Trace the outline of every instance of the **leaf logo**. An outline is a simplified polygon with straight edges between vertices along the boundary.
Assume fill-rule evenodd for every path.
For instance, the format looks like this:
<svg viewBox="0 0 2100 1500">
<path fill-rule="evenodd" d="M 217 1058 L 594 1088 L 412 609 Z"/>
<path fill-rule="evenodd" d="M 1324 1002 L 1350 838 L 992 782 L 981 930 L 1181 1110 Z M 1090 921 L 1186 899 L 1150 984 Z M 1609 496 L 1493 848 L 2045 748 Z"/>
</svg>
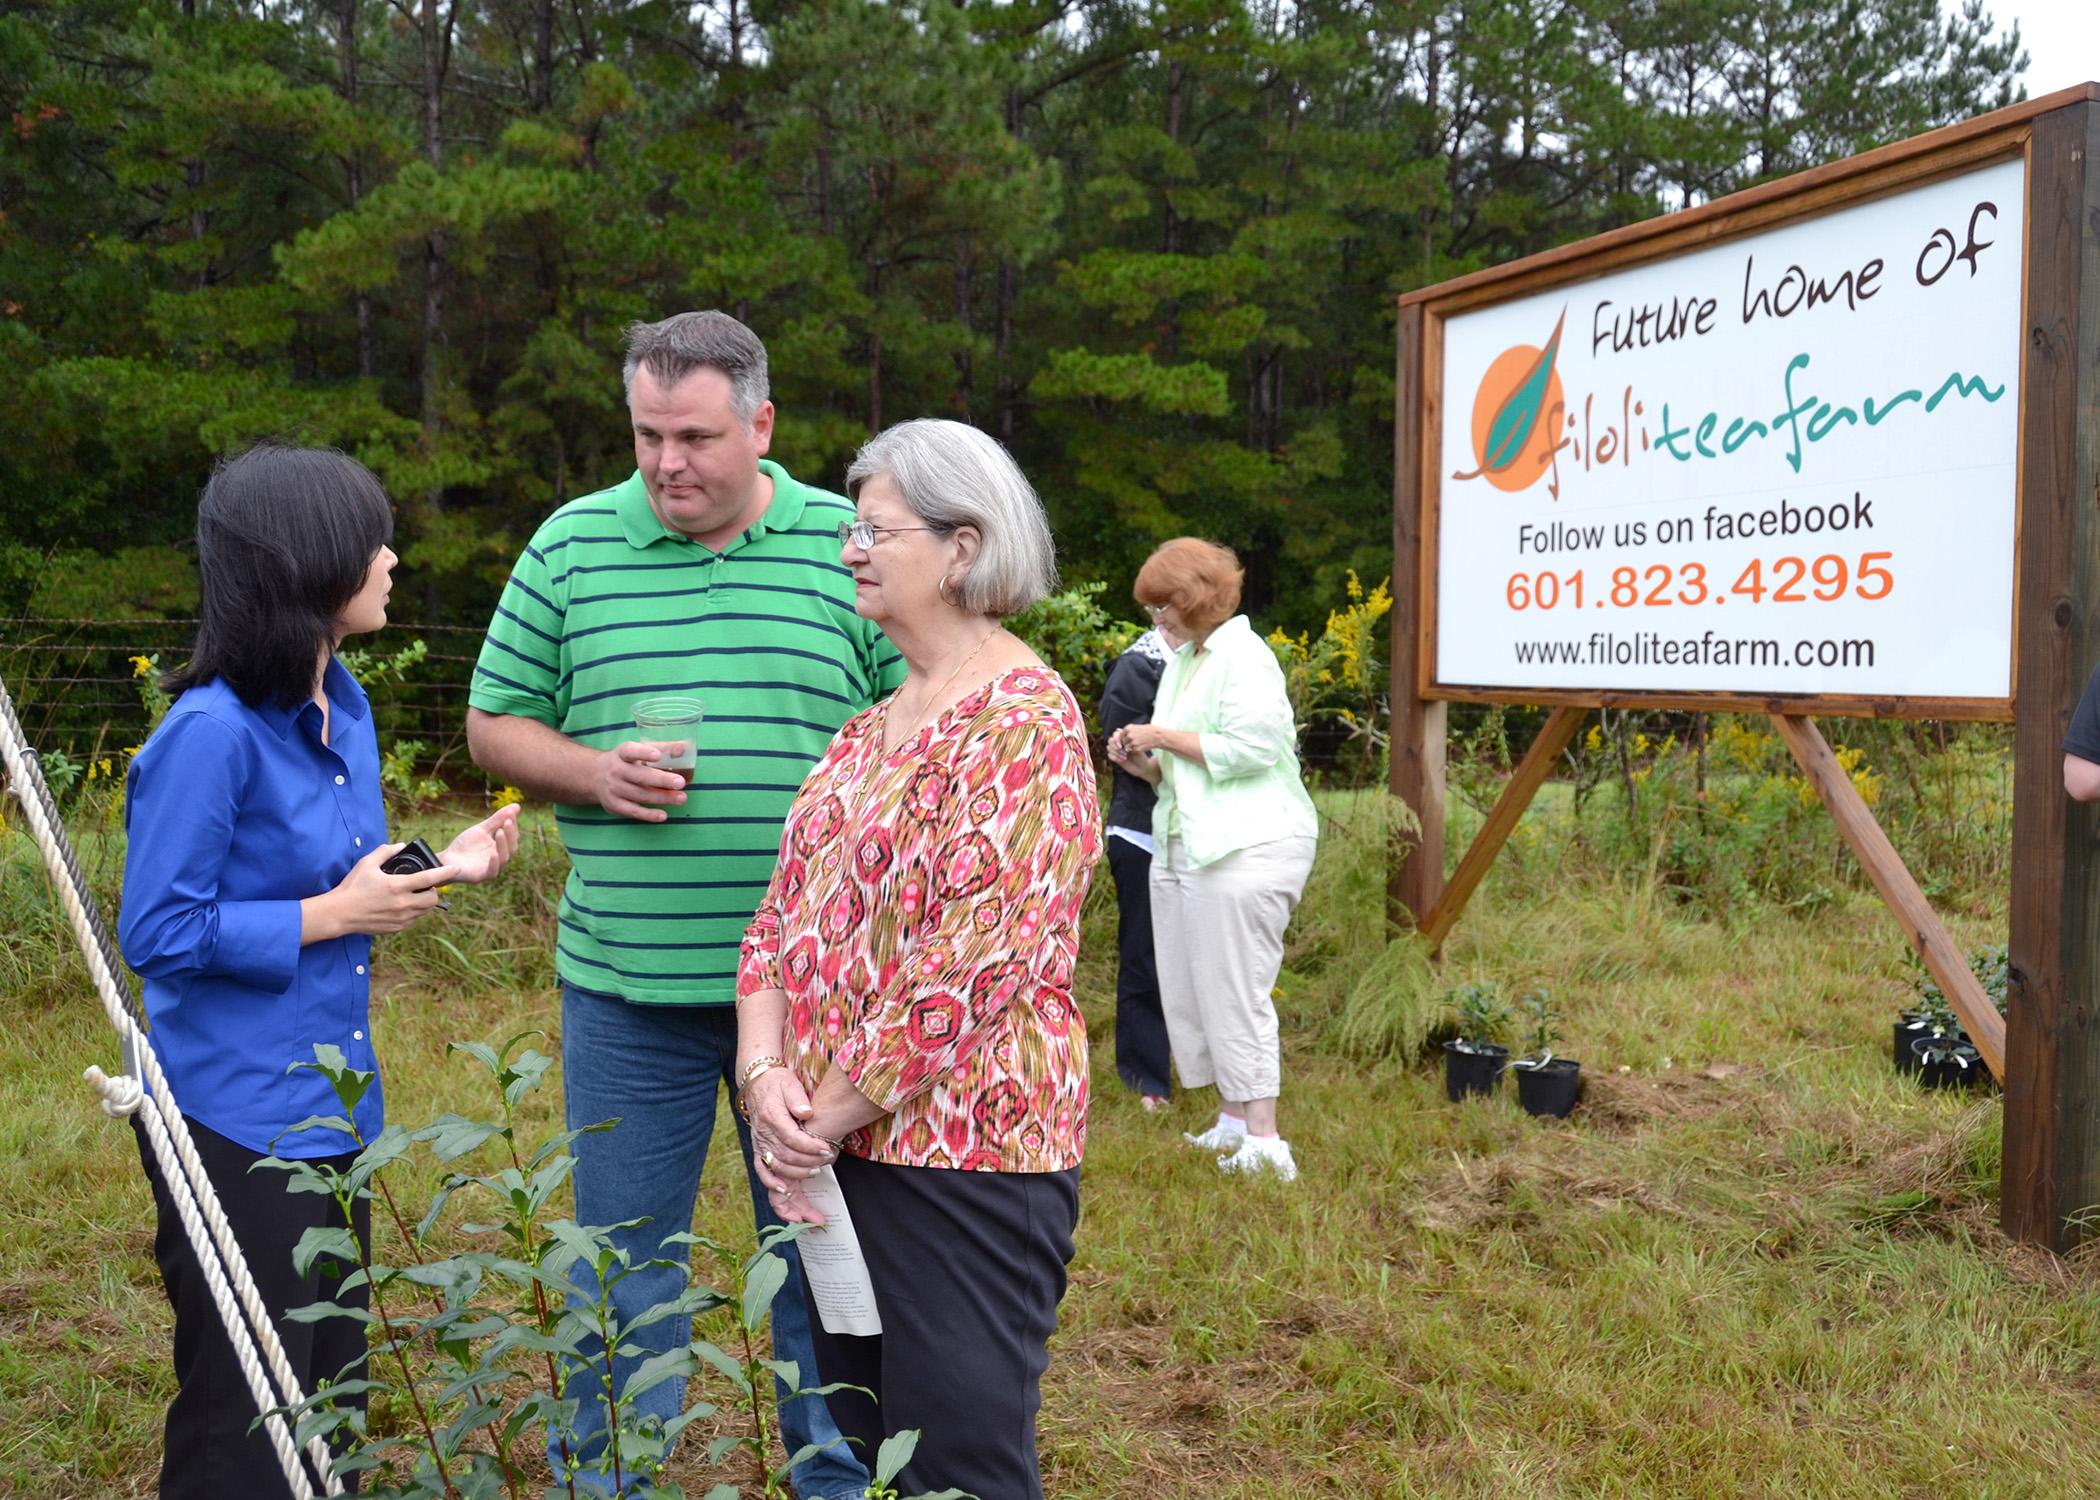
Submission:
<svg viewBox="0 0 2100 1500">
<path fill-rule="evenodd" d="M 1560 447 L 1566 407 L 1555 362 L 1567 312 L 1565 306 L 1544 346 L 1518 345 L 1504 351 L 1489 366 L 1476 393 L 1471 428 L 1476 469 L 1452 474 L 1457 481 L 1483 478 L 1503 492 L 1520 492 L 1550 474 L 1548 489 L 1558 499 L 1554 460 Z"/>
</svg>

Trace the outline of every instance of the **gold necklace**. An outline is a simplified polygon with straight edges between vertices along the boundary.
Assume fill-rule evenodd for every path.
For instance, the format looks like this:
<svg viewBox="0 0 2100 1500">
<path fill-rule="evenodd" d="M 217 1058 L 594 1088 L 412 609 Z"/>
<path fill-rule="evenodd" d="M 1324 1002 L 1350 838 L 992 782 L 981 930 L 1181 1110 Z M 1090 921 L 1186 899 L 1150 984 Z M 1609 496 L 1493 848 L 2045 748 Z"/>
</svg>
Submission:
<svg viewBox="0 0 2100 1500">
<path fill-rule="evenodd" d="M 928 718 L 941 697 L 994 635 L 1000 633 L 1001 626 L 993 625 L 928 699 L 926 706 L 896 743 L 885 748 L 885 755 L 894 754 L 913 738 Z M 886 732 L 889 707 L 895 697 L 884 702 L 884 727 Z"/>
</svg>

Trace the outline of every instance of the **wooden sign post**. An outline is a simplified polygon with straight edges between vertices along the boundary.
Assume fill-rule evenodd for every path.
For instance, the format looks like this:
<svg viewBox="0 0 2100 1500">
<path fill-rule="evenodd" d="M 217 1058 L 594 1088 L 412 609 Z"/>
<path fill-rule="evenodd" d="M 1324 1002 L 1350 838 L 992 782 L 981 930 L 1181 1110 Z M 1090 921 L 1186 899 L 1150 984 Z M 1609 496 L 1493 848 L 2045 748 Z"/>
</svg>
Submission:
<svg viewBox="0 0 2100 1500">
<path fill-rule="evenodd" d="M 1437 949 L 1590 708 L 1627 706 L 1766 713 L 2006 1091 L 2002 1222 L 2012 1236 L 2064 1248 L 2100 1226 L 2100 816 L 2063 795 L 2059 743 L 2100 647 L 2100 87 L 2091 83 L 1703 205 L 1402 297 L 1399 316 L 1394 575 L 1394 607 L 1392 789 L 1421 815 L 1423 840 L 1390 874 L 1391 901 Z M 1817 716 L 1992 720 L 2016 724 L 2009 1008 L 2002 1021 L 1814 724 Z M 1445 719 L 1449 701 L 1549 704 L 1553 712 L 1453 874 L 1444 871 Z"/>
</svg>

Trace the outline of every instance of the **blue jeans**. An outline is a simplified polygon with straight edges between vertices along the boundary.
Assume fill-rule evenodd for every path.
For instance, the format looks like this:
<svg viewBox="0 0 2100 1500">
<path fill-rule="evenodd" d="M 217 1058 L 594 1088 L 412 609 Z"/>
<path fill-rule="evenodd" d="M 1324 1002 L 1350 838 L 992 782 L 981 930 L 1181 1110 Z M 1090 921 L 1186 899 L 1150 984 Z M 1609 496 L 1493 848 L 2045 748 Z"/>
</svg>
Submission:
<svg viewBox="0 0 2100 1500">
<path fill-rule="evenodd" d="M 576 1221 L 605 1226 L 636 1218 L 647 1222 L 612 1237 L 637 1263 L 658 1257 L 664 1236 L 688 1231 L 722 1086 L 733 1081 L 737 1026 L 733 1005 L 645 1006 L 563 984 L 564 1111 L 571 1130 L 617 1118 L 614 1130 L 580 1136 L 573 1145 Z M 862 1496 L 870 1476 L 841 1437 L 821 1396 L 790 1400 L 780 1385 L 780 1436 L 789 1454 L 811 1443 L 824 1447 L 793 1470 L 796 1489 L 807 1500 Z M 791 1242 L 778 1248 L 788 1263 L 788 1278 L 772 1304 L 773 1357 L 798 1364 L 804 1387 L 820 1385 L 796 1248 Z M 678 1294 L 687 1283 L 675 1267 L 628 1274 L 613 1287 L 613 1313 L 625 1324 Z M 582 1398 L 578 1424 L 584 1462 L 601 1463 L 605 1445 L 602 1387 L 572 1377 L 572 1394 Z M 684 1408 L 684 1382 L 670 1380 L 641 1394 L 634 1415 L 670 1419 Z M 689 1318 L 667 1318 L 639 1331 L 637 1339 L 653 1350 L 682 1347 L 690 1338 Z M 751 1170 L 748 1126 L 736 1120 L 757 1227 L 779 1224 Z M 579 1262 L 571 1270 L 570 1306 L 589 1309 L 598 1299 L 593 1268 Z M 615 1378 L 623 1383 L 646 1354 L 615 1361 Z M 659 1257 L 684 1263 L 688 1248 L 676 1245 Z M 550 1461 L 559 1471 L 560 1453 L 550 1442 Z"/>
</svg>

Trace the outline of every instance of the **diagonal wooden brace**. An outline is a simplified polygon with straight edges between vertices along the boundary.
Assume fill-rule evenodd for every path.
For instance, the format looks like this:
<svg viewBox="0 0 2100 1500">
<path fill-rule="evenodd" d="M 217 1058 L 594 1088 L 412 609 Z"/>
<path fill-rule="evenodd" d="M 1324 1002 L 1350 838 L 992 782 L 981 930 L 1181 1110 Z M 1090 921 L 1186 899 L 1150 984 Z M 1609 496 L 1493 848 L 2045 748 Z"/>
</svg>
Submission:
<svg viewBox="0 0 2100 1500">
<path fill-rule="evenodd" d="M 1827 807 L 1840 833 L 1903 928 L 1909 941 L 1952 1004 L 1979 1055 L 1997 1078 L 2005 1078 L 2006 1025 L 1939 919 L 1813 721 L 1807 717 L 1772 714 L 1778 733 Z"/>
<path fill-rule="evenodd" d="M 1588 712 L 1587 707 L 1563 706 L 1554 709 L 1518 765 L 1418 933 L 1433 955 L 1440 954 L 1442 945 L 1466 904 Z"/>
</svg>

